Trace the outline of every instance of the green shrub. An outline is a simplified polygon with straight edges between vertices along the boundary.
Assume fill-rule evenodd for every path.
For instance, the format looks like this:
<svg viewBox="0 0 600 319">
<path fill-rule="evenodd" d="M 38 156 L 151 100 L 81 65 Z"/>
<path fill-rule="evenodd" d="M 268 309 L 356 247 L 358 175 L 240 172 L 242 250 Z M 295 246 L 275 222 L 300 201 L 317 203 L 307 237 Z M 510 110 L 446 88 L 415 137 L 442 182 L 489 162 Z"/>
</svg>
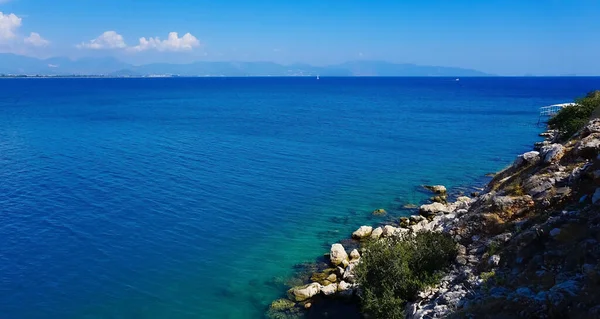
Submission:
<svg viewBox="0 0 600 319">
<path fill-rule="evenodd" d="M 575 100 L 575 105 L 568 106 L 559 111 L 555 116 L 551 118 L 548 122 L 549 127 L 555 129 L 559 130 L 561 139 L 567 139 L 577 132 L 579 130 L 589 121 L 592 116 L 600 111 L 600 91 L 595 91 L 588 93 L 586 97 Z"/>
<path fill-rule="evenodd" d="M 372 318 L 403 318 L 405 301 L 413 301 L 419 291 L 426 287 L 437 283 L 441 275 L 440 271 L 448 266 L 454 259 L 457 253 L 456 244 L 450 236 L 446 234 L 430 232 L 420 232 L 413 236 L 407 235 L 401 238 L 390 238 L 369 243 L 356 270 L 357 279 L 361 287 L 361 304 L 363 311 Z"/>
</svg>

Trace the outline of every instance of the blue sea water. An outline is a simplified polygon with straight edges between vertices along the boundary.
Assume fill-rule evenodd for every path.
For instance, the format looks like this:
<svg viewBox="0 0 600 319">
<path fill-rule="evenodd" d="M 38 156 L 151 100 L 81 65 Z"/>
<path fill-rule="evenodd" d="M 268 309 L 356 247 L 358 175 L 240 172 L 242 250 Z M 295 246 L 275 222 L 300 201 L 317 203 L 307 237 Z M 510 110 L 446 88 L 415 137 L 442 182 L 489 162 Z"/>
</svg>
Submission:
<svg viewBox="0 0 600 319">
<path fill-rule="evenodd" d="M 293 273 L 295 264 L 311 261 L 362 224 L 374 224 L 411 213 L 401 208 L 406 203 L 418 204 L 427 198 L 418 185 L 441 182 L 455 191 L 485 182 L 484 175 L 509 165 L 517 154 L 530 149 L 542 128 L 537 126 L 539 106 L 565 102 L 600 87 L 600 78 L 440 78 L 284 78 L 175 78 L 165 79 L 0 79 L 0 318 L 261 318 L 269 303 L 285 291 L 281 283 Z M 390 213 L 385 217 L 373 217 L 371 210 L 384 207 Z"/>
</svg>

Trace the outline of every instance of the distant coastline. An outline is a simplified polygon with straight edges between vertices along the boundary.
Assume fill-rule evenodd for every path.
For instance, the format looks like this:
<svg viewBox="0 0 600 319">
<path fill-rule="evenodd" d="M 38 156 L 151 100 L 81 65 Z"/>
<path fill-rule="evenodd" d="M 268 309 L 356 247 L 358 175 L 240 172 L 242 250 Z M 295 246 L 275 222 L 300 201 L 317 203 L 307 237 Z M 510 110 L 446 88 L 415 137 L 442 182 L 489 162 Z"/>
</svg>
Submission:
<svg viewBox="0 0 600 319">
<path fill-rule="evenodd" d="M 382 61 L 352 61 L 339 64 L 323 66 L 317 66 L 306 64 L 293 64 L 285 65 L 272 62 L 241 62 L 203 61 L 177 64 L 171 63 L 158 63 L 139 65 L 128 64 L 111 57 L 97 58 L 88 58 L 76 60 L 60 57 L 41 59 L 11 54 L 0 54 L 0 75 L 11 76 L 85 76 L 120 77 L 173 76 L 275 76 L 417 76 L 444 76 L 455 77 L 478 76 L 491 76 L 491 74 L 472 69 L 456 67 L 420 65 L 405 63 L 394 63 Z"/>
</svg>

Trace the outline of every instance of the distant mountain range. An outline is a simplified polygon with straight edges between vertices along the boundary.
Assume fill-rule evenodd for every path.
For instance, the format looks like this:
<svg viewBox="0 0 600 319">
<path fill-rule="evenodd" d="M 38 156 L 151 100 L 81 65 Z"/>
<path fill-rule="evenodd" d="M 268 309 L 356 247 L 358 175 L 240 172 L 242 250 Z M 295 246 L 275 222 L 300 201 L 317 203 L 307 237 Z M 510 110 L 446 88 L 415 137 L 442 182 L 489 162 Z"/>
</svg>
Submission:
<svg viewBox="0 0 600 319">
<path fill-rule="evenodd" d="M 425 66 L 410 64 L 400 64 L 378 61 L 355 61 L 334 65 L 319 67 L 306 64 L 297 64 L 285 65 L 269 62 L 197 62 L 186 64 L 155 63 L 137 66 L 122 62 L 112 57 L 98 58 L 84 58 L 76 60 L 60 57 L 45 59 L 39 59 L 11 54 L 0 54 L 0 75 L 40 75 L 44 76 L 89 75 L 118 76 L 151 76 L 155 75 L 188 76 L 338 76 L 487 76 L 490 75 L 476 70 L 438 66 Z"/>
</svg>

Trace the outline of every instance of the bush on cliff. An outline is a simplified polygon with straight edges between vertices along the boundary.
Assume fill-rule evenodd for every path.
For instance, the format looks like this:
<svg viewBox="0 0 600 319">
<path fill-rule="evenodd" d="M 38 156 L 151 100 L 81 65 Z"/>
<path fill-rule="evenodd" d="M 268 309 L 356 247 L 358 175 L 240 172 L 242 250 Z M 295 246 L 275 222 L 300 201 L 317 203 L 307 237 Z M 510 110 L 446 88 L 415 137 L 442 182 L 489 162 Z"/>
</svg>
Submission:
<svg viewBox="0 0 600 319">
<path fill-rule="evenodd" d="M 403 318 L 405 302 L 414 300 L 418 292 L 426 287 L 437 283 L 441 276 L 440 271 L 450 265 L 457 253 L 456 244 L 449 235 L 435 232 L 420 232 L 413 236 L 408 235 L 401 238 L 391 238 L 369 243 L 359 265 L 356 270 L 357 279 L 361 287 L 361 305 L 364 312 L 374 318 Z"/>
<path fill-rule="evenodd" d="M 561 139 L 568 139 L 585 125 L 593 114 L 600 113 L 600 91 L 594 91 L 587 94 L 587 96 L 576 100 L 576 104 L 566 107 L 561 110 L 552 118 L 548 122 L 550 128 L 559 130 Z"/>
</svg>

